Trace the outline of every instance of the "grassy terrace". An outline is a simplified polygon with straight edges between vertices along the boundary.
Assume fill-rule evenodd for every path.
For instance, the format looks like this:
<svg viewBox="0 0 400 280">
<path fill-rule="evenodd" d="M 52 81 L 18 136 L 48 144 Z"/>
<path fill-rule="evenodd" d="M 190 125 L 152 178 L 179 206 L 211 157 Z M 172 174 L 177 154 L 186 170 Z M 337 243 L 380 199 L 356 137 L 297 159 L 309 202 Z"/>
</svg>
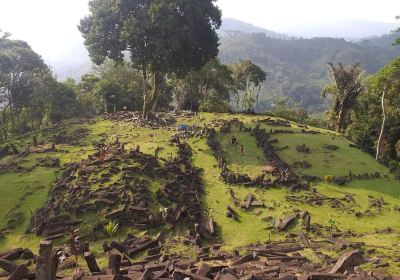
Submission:
<svg viewBox="0 0 400 280">
<path fill-rule="evenodd" d="M 385 167 L 377 163 L 371 156 L 349 146 L 349 141 L 339 135 L 322 130 L 322 134 L 302 134 L 299 127 L 293 123 L 293 128 L 283 128 L 293 130 L 295 134 L 276 134 L 270 139 L 277 139 L 276 147 L 290 146 L 288 149 L 280 150 L 277 154 L 287 163 L 292 164 L 297 161 L 306 161 L 311 164 L 311 168 L 297 169 L 299 173 L 317 176 L 321 178 L 326 175 L 344 176 L 351 170 L 354 174 L 379 172 L 388 178 L 365 180 L 355 180 L 344 186 L 338 186 L 333 184 L 317 183 L 313 186 L 320 193 L 330 197 L 341 199 L 348 195 L 353 195 L 354 201 L 350 203 L 344 202 L 339 208 L 332 208 L 326 203 L 320 206 L 307 203 L 303 201 L 293 202 L 286 200 L 287 195 L 306 197 L 311 195 L 310 191 L 302 191 L 294 194 L 279 186 L 269 189 L 249 188 L 225 185 L 219 178 L 220 171 L 210 149 L 203 138 L 192 138 L 187 141 L 193 149 L 193 165 L 203 169 L 203 180 L 205 187 L 204 203 L 207 211 L 215 219 L 220 236 L 227 249 L 243 246 L 252 242 L 283 238 L 286 233 L 277 233 L 271 227 L 275 221 L 298 210 L 308 210 L 311 214 L 311 222 L 327 227 L 329 218 L 335 219 L 340 230 L 366 234 L 361 238 L 354 239 L 369 244 L 383 246 L 375 254 L 394 254 L 393 245 L 400 243 L 398 234 L 376 234 L 375 229 L 381 230 L 388 227 L 400 231 L 400 212 L 394 210 L 394 206 L 400 206 L 400 182 L 395 180 Z M 168 128 L 156 130 L 134 127 L 128 122 L 115 123 L 100 119 L 92 123 L 66 125 L 56 131 L 49 131 L 38 136 L 39 140 L 49 141 L 54 133 L 70 133 L 79 128 L 88 127 L 91 133 L 81 140 L 79 146 L 60 145 L 57 152 L 45 154 L 32 154 L 24 158 L 7 157 L 0 160 L 0 164 L 13 162 L 30 170 L 25 172 L 0 174 L 0 191 L 3 199 L 0 205 L 0 229 L 5 227 L 13 214 L 20 213 L 18 222 L 14 227 L 9 229 L 4 239 L 0 241 L 0 251 L 22 245 L 37 250 L 39 238 L 25 233 L 30 217 L 30 212 L 42 206 L 55 179 L 62 171 L 58 168 L 36 167 L 39 158 L 52 157 L 60 158 L 61 164 L 77 161 L 85 158 L 94 151 L 92 143 L 100 141 L 113 142 L 118 136 L 119 142 L 125 142 L 128 149 L 140 145 L 141 151 L 153 154 L 158 147 L 163 148 L 159 155 L 162 159 L 176 155 L 176 148 L 170 145 L 168 140 L 175 130 Z M 226 153 L 229 167 L 232 171 L 249 174 L 252 178 L 259 175 L 263 166 L 267 162 L 261 150 L 256 145 L 255 140 L 249 133 L 234 131 L 229 134 L 218 134 L 218 139 Z M 247 211 L 235 208 L 240 217 L 238 222 L 226 218 L 226 209 L 228 205 L 233 206 L 228 191 L 231 187 L 237 198 L 242 200 L 251 192 L 257 199 L 265 202 L 266 207 Z M 200 114 L 191 118 L 179 118 L 178 123 L 201 126 L 205 124 L 209 125 L 213 119 L 232 119 L 231 115 Z M 237 116 L 247 127 L 255 125 L 262 116 Z M 382 198 L 386 202 L 380 210 L 369 207 L 371 197 Z M 245 148 L 245 155 L 240 155 L 239 146 L 233 147 L 228 143 L 233 134 Z M 21 149 L 32 140 L 30 134 L 13 141 Z M 298 153 L 295 146 L 305 144 L 312 150 L 309 154 Z M 324 144 L 339 146 L 338 151 L 331 151 L 323 148 Z M 294 224 L 288 232 L 297 233 L 301 228 L 300 224 Z M 179 244 L 170 249 L 177 251 L 185 251 L 185 247 Z M 356 216 L 355 212 L 363 212 L 370 210 L 370 215 Z M 129 229 L 125 229 L 119 233 L 122 239 Z M 391 268 L 400 271 L 399 264 L 392 264 Z M 262 124 L 267 129 L 283 129 Z M 100 249 L 100 243 L 94 247 Z M 311 258 L 312 252 L 306 252 Z"/>
</svg>

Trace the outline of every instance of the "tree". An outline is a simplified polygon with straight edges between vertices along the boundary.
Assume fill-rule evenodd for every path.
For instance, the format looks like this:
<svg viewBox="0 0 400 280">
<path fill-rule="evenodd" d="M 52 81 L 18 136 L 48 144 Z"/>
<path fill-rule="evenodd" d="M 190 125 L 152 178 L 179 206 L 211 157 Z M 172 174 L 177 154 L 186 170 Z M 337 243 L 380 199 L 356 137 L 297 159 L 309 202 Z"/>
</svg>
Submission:
<svg viewBox="0 0 400 280">
<path fill-rule="evenodd" d="M 233 76 L 234 82 L 237 90 L 234 98 L 235 98 L 237 110 L 239 110 L 239 103 L 242 102 L 242 110 L 245 109 L 250 112 L 258 102 L 261 85 L 266 79 L 266 72 L 264 71 L 258 66 L 254 64 L 249 60 L 244 60 L 230 66 Z"/>
<path fill-rule="evenodd" d="M 394 44 L 396 45 L 400 45 L 400 37 L 396 39 Z M 399 33 L 400 35 L 400 27 L 394 31 L 395 33 Z M 397 16 L 396 19 L 400 20 L 400 16 Z"/>
<path fill-rule="evenodd" d="M 386 138 L 386 124 L 389 117 L 395 118 L 399 116 L 400 112 L 398 108 L 398 102 L 400 99 L 399 93 L 400 91 L 400 59 L 396 59 L 383 68 L 372 78 L 370 86 L 372 91 L 377 95 L 380 96 L 382 112 L 382 118 L 381 127 L 378 140 L 376 146 L 376 160 L 381 160 L 381 152 L 383 140 Z M 393 148 L 394 148 L 398 139 L 395 139 L 392 144 Z"/>
<path fill-rule="evenodd" d="M 348 117 L 350 112 L 354 108 L 357 98 L 364 89 L 364 85 L 362 84 L 362 80 L 364 72 L 358 63 L 351 65 L 345 65 L 340 63 L 336 66 L 329 62 L 329 72 L 333 81 L 333 83 L 325 87 L 322 91 L 322 96 L 325 97 L 330 94 L 333 98 L 333 110 L 334 126 L 337 132 L 341 132 L 345 129 L 347 116 Z"/>
<path fill-rule="evenodd" d="M 222 64 L 218 59 L 211 59 L 208 63 L 203 66 L 201 70 L 197 71 L 192 71 L 187 74 L 184 79 L 176 78 L 172 80 L 174 96 L 179 110 L 203 111 L 216 112 L 226 112 L 229 107 L 229 103 L 230 93 L 235 90 L 231 72 L 227 66 Z"/>
<path fill-rule="evenodd" d="M 85 40 L 85 44 L 94 63 L 101 64 L 108 58 L 117 61 L 123 61 L 125 53 L 129 52 L 132 65 L 135 69 L 141 71 L 143 78 L 143 117 L 147 117 L 149 111 L 157 101 L 159 90 L 158 86 L 162 76 L 168 73 L 173 73 L 180 76 L 193 69 L 200 69 L 208 60 L 217 56 L 218 52 L 218 37 L 215 30 L 221 26 L 221 12 L 214 4 L 215 0 L 155 0 L 151 1 L 145 0 L 93 0 L 89 2 L 90 15 L 81 20 L 79 28 Z M 148 91 L 149 77 L 152 81 L 152 92 Z"/>
<path fill-rule="evenodd" d="M 6 33 L 0 37 L 0 102 L 3 115 L 3 123 L 6 119 L 3 114 L 9 113 L 11 122 L 11 130 L 14 131 L 15 127 L 16 119 L 23 108 L 28 107 L 32 108 L 31 104 L 29 103 L 32 99 L 33 90 L 32 81 L 41 76 L 41 74 L 50 71 L 44 63 L 41 57 L 31 49 L 31 48 L 25 41 L 13 40 L 9 39 L 10 34 Z M 4 122 L 3 127 L 7 126 Z"/>
<path fill-rule="evenodd" d="M 86 74 L 81 77 L 80 82 L 75 86 L 75 90 L 77 94 L 77 99 L 80 109 L 84 116 L 90 117 L 102 113 L 104 113 L 105 105 L 103 98 L 97 96 L 95 91 L 97 86 L 100 81 L 100 77 L 94 74 Z"/>
<path fill-rule="evenodd" d="M 95 69 L 95 74 L 98 78 L 98 82 L 94 85 L 92 90 L 97 97 L 105 104 L 105 110 L 108 112 L 112 112 L 124 110 L 124 108 L 134 111 L 140 110 L 143 105 L 141 90 L 143 87 L 143 82 L 141 78 L 140 73 L 125 62 L 119 63 L 115 63 L 112 61 L 108 61 L 101 66 Z"/>
</svg>

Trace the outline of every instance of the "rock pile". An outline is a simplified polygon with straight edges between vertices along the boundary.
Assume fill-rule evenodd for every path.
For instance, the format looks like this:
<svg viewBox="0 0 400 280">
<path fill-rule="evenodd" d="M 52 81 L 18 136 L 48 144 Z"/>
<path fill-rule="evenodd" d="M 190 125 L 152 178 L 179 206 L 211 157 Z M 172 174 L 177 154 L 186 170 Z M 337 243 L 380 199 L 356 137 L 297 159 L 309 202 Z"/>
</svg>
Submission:
<svg viewBox="0 0 400 280">
<path fill-rule="evenodd" d="M 266 133 L 265 129 L 260 129 L 259 124 L 251 131 L 252 135 L 256 138 L 258 146 L 262 148 L 265 156 L 267 160 L 269 160 L 274 168 L 273 174 L 277 180 L 273 183 L 291 188 L 297 189 L 300 188 L 306 188 L 309 186 L 305 183 L 300 181 L 299 177 L 292 168 L 292 167 L 282 160 L 280 158 L 275 151 L 269 140 L 270 135 Z"/>
<path fill-rule="evenodd" d="M 15 145 L 11 144 L 8 144 L 1 148 L 0 149 L 0 158 L 11 155 L 18 155 L 19 153 L 19 152 Z"/>
<path fill-rule="evenodd" d="M 236 174 L 227 168 L 227 164 L 222 147 L 216 138 L 217 133 L 214 128 L 208 129 L 207 136 L 207 145 L 211 148 L 221 170 L 220 178 L 227 184 L 239 184 L 247 186 L 258 186 L 267 187 L 275 185 L 281 185 L 293 188 L 306 188 L 307 184 L 303 182 L 300 182 L 299 178 L 294 171 L 291 166 L 282 161 L 276 153 L 276 149 L 272 145 L 275 141 L 269 139 L 270 135 L 265 132 L 265 129 L 260 129 L 259 124 L 253 129 L 245 128 L 241 122 L 234 120 L 232 121 L 227 121 L 221 125 L 221 130 L 228 133 L 233 125 L 239 126 L 241 131 L 247 131 L 256 138 L 258 146 L 262 148 L 265 156 L 268 161 L 270 161 L 273 178 L 265 176 L 265 173 L 254 179 L 250 178 L 247 174 Z"/>
<path fill-rule="evenodd" d="M 249 175 L 243 174 L 237 174 L 232 171 L 228 169 L 226 160 L 224 154 L 224 152 L 219 142 L 217 141 L 216 137 L 217 131 L 213 128 L 207 130 L 207 144 L 212 150 L 214 155 L 218 162 L 218 166 L 221 170 L 220 176 L 221 180 L 228 184 L 240 184 L 248 186 L 264 186 L 269 185 L 273 182 L 265 180 L 263 175 L 255 179 L 251 179 Z M 222 127 L 225 127 L 225 131 L 230 131 L 230 127 L 231 125 L 229 121 Z"/>
<path fill-rule="evenodd" d="M 266 118 L 258 121 L 260 123 L 266 124 L 270 126 L 271 126 L 280 127 L 278 126 L 285 127 L 291 127 L 291 125 L 289 121 L 285 120 L 275 120 L 270 118 Z"/>
<path fill-rule="evenodd" d="M 333 182 L 339 185 L 345 185 L 350 182 L 354 180 L 365 180 L 378 179 L 382 177 L 380 173 L 379 172 L 371 173 L 358 174 L 354 174 L 350 171 L 349 170 L 349 175 L 345 176 L 337 176 L 333 177 Z"/>
<path fill-rule="evenodd" d="M 87 136 L 90 132 L 90 130 L 86 128 L 79 128 L 74 131 L 70 134 L 62 133 L 53 135 L 53 143 L 56 144 L 63 144 L 72 145 L 74 146 L 79 145 L 81 140 Z"/>
<path fill-rule="evenodd" d="M 140 127 L 145 127 L 152 128 L 156 129 L 162 127 L 171 126 L 176 123 L 176 118 L 178 115 L 172 112 L 166 113 L 161 112 L 157 113 L 149 114 L 148 119 L 143 119 L 140 112 L 121 111 L 116 113 L 106 113 L 103 118 L 118 122 L 124 121 L 125 122 L 131 123 L 135 126 Z M 186 116 L 186 112 L 182 115 Z"/>
<path fill-rule="evenodd" d="M 42 242 L 37 256 L 35 267 L 28 270 L 27 264 L 17 264 L 2 256 L 10 256 L 0 253 L 0 267 L 4 269 L 4 276 L 10 275 L 10 279 L 46 279 L 51 280 L 60 279 L 91 280 L 95 279 L 100 280 L 118 279 L 122 280 L 159 279 L 170 279 L 181 280 L 185 279 L 202 280 L 214 279 L 219 280 L 256 280 L 269 279 L 292 280 L 336 280 L 340 279 L 367 280 L 393 280 L 399 278 L 390 276 L 383 270 L 378 268 L 368 273 L 359 267 L 366 262 L 372 263 L 363 252 L 357 249 L 350 249 L 340 254 L 340 258 L 334 259 L 318 251 L 326 245 L 320 242 L 309 240 L 305 234 L 301 232 L 296 239 L 287 239 L 280 242 L 258 243 L 242 248 L 241 253 L 237 250 L 232 253 L 222 252 L 220 244 L 207 246 L 194 245 L 195 258 L 165 254 L 162 233 L 154 239 L 148 237 L 138 238 L 130 235 L 123 243 L 113 241 L 110 245 L 104 244 L 105 255 L 108 259 L 107 267 L 99 267 L 95 254 L 90 251 L 89 244 L 79 254 L 83 255 L 86 264 L 79 268 L 71 255 L 65 254 L 61 248 L 53 248 L 51 242 Z M 313 250 L 317 256 L 323 257 L 323 262 L 315 263 L 304 257 L 301 253 L 306 247 Z M 128 257 L 141 252 L 148 253 L 139 261 L 132 262 Z M 66 276 L 63 272 L 65 268 L 74 268 L 72 276 Z M 10 253 L 15 252 L 18 257 L 23 256 L 23 249 L 19 248 Z M 27 251 L 27 258 L 34 258 L 32 252 Z M 341 240 L 330 240 L 337 243 Z"/>
<path fill-rule="evenodd" d="M 306 154 L 310 153 L 310 148 L 304 144 L 300 145 L 299 144 L 296 148 L 296 151 L 300 153 L 306 153 Z"/>
<path fill-rule="evenodd" d="M 95 214 L 99 217 L 98 222 L 90 224 L 92 230 L 89 234 L 93 239 L 97 238 L 96 234 L 102 231 L 107 220 L 117 221 L 122 226 L 128 226 L 143 230 L 159 226 L 165 223 L 172 225 L 179 224 L 189 225 L 202 222 L 200 194 L 203 190 L 198 170 L 190 164 L 191 153 L 190 146 L 186 144 L 178 144 L 178 157 L 163 164 L 154 156 L 141 153 L 137 148 L 127 153 L 123 150 L 121 144 L 117 143 L 112 146 L 103 146 L 98 153 L 79 163 L 73 163 L 66 166 L 64 173 L 50 193 L 48 202 L 31 218 L 30 230 L 50 240 L 62 238 L 73 227 L 77 227 L 82 221 L 82 216 L 88 214 Z M 150 191 L 150 180 L 163 179 L 167 182 L 156 191 Z M 159 204 L 163 211 L 151 210 L 150 205 Z"/>
</svg>

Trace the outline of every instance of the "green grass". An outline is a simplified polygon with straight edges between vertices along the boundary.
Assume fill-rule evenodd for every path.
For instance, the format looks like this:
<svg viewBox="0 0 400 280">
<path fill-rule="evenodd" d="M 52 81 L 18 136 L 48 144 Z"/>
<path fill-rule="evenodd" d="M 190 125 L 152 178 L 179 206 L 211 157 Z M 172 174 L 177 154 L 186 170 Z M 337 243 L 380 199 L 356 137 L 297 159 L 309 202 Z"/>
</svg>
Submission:
<svg viewBox="0 0 400 280">
<path fill-rule="evenodd" d="M 322 178 L 327 175 L 340 176 L 348 175 L 350 170 L 354 174 L 358 174 L 379 172 L 383 175 L 389 175 L 387 168 L 379 164 L 369 155 L 358 150 L 358 149 L 349 147 L 349 141 L 342 137 L 323 134 L 319 135 L 314 135 L 297 133 L 295 134 L 281 134 L 275 135 L 271 138 L 279 140 L 276 146 L 289 146 L 289 148 L 278 152 L 278 155 L 288 163 L 292 164 L 296 161 L 308 161 L 313 167 L 299 171 Z M 304 144 L 310 148 L 310 153 L 307 154 L 295 151 L 297 146 Z M 323 145 L 334 145 L 340 148 L 335 151 L 331 151 L 323 148 Z"/>
<path fill-rule="evenodd" d="M 228 164 L 227 168 L 236 173 L 249 175 L 252 179 L 262 174 L 262 167 L 266 165 L 267 160 L 266 160 L 262 150 L 256 145 L 255 138 L 251 136 L 249 132 L 240 132 L 237 128 L 233 128 L 230 133 L 218 133 L 216 139 L 220 144 L 225 153 L 226 160 Z M 238 144 L 236 146 L 232 146 L 230 143 L 233 136 L 238 140 Z M 241 154 L 240 147 L 243 143 L 244 149 L 243 154 Z"/>
<path fill-rule="evenodd" d="M 32 235 L 26 235 L 24 234 L 28 226 L 31 213 L 31 211 L 34 211 L 47 200 L 47 194 L 51 186 L 51 182 L 55 179 L 55 175 L 54 170 L 45 168 L 38 168 L 33 171 L 28 173 L 11 173 L 0 175 L 1 183 L 1 190 L 2 200 L 0 204 L 0 227 L 2 228 L 6 226 L 9 219 L 8 215 L 10 212 L 20 212 L 23 214 L 23 218 L 19 224 L 19 225 L 12 229 L 10 233 L 6 235 L 6 239 L 0 241 L 0 248 L 10 248 L 15 247 L 15 244 L 23 244 L 27 247 L 36 247 L 39 239 Z"/>
<path fill-rule="evenodd" d="M 387 227 L 400 231 L 400 212 L 394 211 L 394 206 L 400 206 L 400 182 L 395 180 L 386 168 L 375 161 L 373 157 L 349 146 L 350 142 L 343 137 L 331 132 L 318 129 L 322 134 L 314 135 L 301 133 L 301 128 L 294 124 L 292 128 L 279 128 L 262 125 L 265 129 L 290 129 L 295 134 L 275 134 L 270 139 L 278 139 L 277 147 L 289 146 L 289 149 L 279 151 L 278 155 L 289 164 L 305 160 L 312 164 L 311 168 L 296 170 L 300 173 L 322 177 L 328 175 L 340 176 L 347 175 L 350 169 L 354 174 L 379 172 L 390 177 L 371 180 L 355 180 L 344 186 L 328 185 L 321 183 L 313 185 L 319 192 L 327 196 L 341 199 L 347 194 L 354 195 L 355 203 L 343 203 L 342 207 L 334 209 L 325 204 L 321 206 L 309 205 L 303 202 L 294 203 L 286 200 L 286 196 L 294 194 L 281 187 L 265 189 L 226 185 L 219 178 L 220 170 L 214 157 L 204 138 L 194 138 L 187 140 L 193 150 L 193 165 L 203 169 L 202 177 L 205 189 L 203 198 L 205 210 L 210 213 L 216 222 L 219 235 L 226 249 L 241 247 L 252 242 L 283 239 L 287 233 L 279 233 L 271 228 L 273 221 L 300 210 L 308 210 L 311 214 L 311 222 L 327 227 L 329 218 L 335 219 L 340 230 L 345 231 L 350 230 L 364 235 L 360 240 L 373 245 L 380 242 L 389 248 L 393 248 L 393 244 L 399 243 L 398 235 L 375 234 L 375 229 L 383 229 Z M 51 157 L 59 157 L 62 164 L 80 160 L 85 158 L 94 151 L 92 144 L 101 140 L 111 143 L 118 139 L 125 144 L 127 149 L 139 146 L 142 152 L 153 154 L 158 147 L 163 148 L 159 155 L 162 159 L 176 155 L 177 149 L 169 143 L 170 136 L 176 132 L 174 128 L 154 130 L 145 128 L 136 128 L 130 123 L 122 122 L 118 124 L 98 118 L 94 124 L 71 124 L 55 131 L 69 133 L 82 126 L 90 128 L 91 132 L 82 142 L 80 146 L 60 146 L 58 152 L 47 154 L 32 154 L 25 158 L 14 159 L 16 163 L 27 168 L 34 167 L 38 158 Z M 39 238 L 24 233 L 29 221 L 30 211 L 41 207 L 56 176 L 57 169 L 36 167 L 32 171 L 25 173 L 9 173 L 0 175 L 0 191 L 2 195 L 0 206 L 0 227 L 6 226 L 7 220 L 6 214 L 14 206 L 23 213 L 24 218 L 21 224 L 6 235 L 6 239 L 0 242 L 0 250 L 15 247 L 15 243 L 37 250 Z M 230 133 L 218 133 L 218 140 L 225 152 L 229 168 L 234 172 L 245 173 L 253 177 L 261 174 L 261 169 L 268 161 L 250 133 L 235 130 Z M 239 118 L 248 127 L 254 127 L 263 116 L 249 116 L 222 114 L 200 114 L 189 118 L 178 118 L 177 122 L 197 126 L 209 125 L 215 119 L 226 119 Z M 226 209 L 228 205 L 233 207 L 229 194 L 229 187 L 234 190 L 236 198 L 242 202 L 249 193 L 254 194 L 257 199 L 265 202 L 266 208 L 245 210 L 235 208 L 240 217 L 239 222 L 226 218 Z M 377 198 L 382 197 L 386 203 L 380 214 L 369 207 L 370 196 Z M 179 232 L 176 233 L 169 250 L 177 252 L 185 252 L 179 240 Z M 240 155 L 239 146 L 233 147 L 228 143 L 233 135 L 245 146 L 245 155 Z M 306 144 L 312 150 L 308 155 L 296 152 L 296 145 Z M 30 135 L 25 135 L 18 140 L 19 147 L 25 147 L 31 140 Z M 153 193 L 162 185 L 163 180 L 153 180 L 149 186 Z M 357 218 L 355 212 L 363 212 L 370 209 L 374 215 Z M 49 140 L 55 132 L 51 131 L 39 135 L 39 139 Z M 335 145 L 340 148 L 334 152 L 323 149 L 324 144 Z M 290 228 L 289 233 L 296 233 L 302 229 L 298 222 Z M 93 244 L 95 252 L 101 251 L 101 242 Z M 9 163 L 11 156 L 0 160 L 0 164 Z M 125 228 L 118 234 L 122 240 L 127 232 Z M 305 196 L 310 192 L 302 191 L 294 195 Z M 157 211 L 160 205 L 154 204 L 151 211 Z M 35 191 L 22 200 L 25 193 L 30 191 Z M 390 250 L 382 249 L 385 254 L 394 253 Z M 315 257 L 312 252 L 304 252 L 311 257 Z M 394 269 L 400 271 L 398 265 L 393 264 Z"/>
</svg>

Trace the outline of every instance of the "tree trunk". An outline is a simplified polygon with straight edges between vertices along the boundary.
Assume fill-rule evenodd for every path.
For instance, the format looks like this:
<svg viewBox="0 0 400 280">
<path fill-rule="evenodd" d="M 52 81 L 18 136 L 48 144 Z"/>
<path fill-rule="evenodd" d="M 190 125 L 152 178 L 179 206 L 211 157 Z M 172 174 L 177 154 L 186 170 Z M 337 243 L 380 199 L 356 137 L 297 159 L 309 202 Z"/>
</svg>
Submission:
<svg viewBox="0 0 400 280">
<path fill-rule="evenodd" d="M 9 106 L 10 110 L 11 124 L 11 133 L 14 133 L 15 131 L 15 123 L 14 112 L 12 104 L 10 102 L 10 108 Z"/>
<path fill-rule="evenodd" d="M 147 84 L 147 70 L 145 65 L 142 66 L 143 78 L 143 105 L 142 118 L 145 119 L 148 117 L 148 101 Z"/>
<path fill-rule="evenodd" d="M 338 113 L 337 119 L 336 122 L 336 131 L 338 132 L 342 132 L 342 125 L 344 116 L 344 112 L 343 105 L 342 105 Z"/>
<path fill-rule="evenodd" d="M 31 124 L 32 133 L 34 130 L 34 123 L 33 118 L 32 109 L 33 108 L 29 107 L 29 112 Z"/>
<path fill-rule="evenodd" d="M 2 118 L 3 118 L 2 123 L 4 138 L 5 139 L 7 139 L 8 136 L 7 125 L 8 127 L 7 122 L 6 113 L 5 109 L 3 109 L 2 114 L 3 115 Z"/>
<path fill-rule="evenodd" d="M 158 95 L 159 87 L 158 89 L 159 83 L 159 73 L 157 72 L 156 71 L 153 75 L 153 87 L 152 92 L 151 99 L 149 102 L 149 107 L 151 107 L 151 112 L 154 112 L 157 104 L 158 99 Z"/>
<path fill-rule="evenodd" d="M 237 109 L 237 112 L 239 112 L 240 108 L 239 109 L 240 99 L 240 95 L 238 91 L 237 94 L 235 96 L 236 105 Z"/>
<path fill-rule="evenodd" d="M 381 147 L 384 136 L 385 127 L 387 116 L 386 117 L 385 99 L 386 90 L 384 90 L 382 96 L 382 107 L 383 117 L 382 121 L 381 130 L 377 145 L 376 152 L 376 160 L 379 161 L 380 159 Z"/>
</svg>

